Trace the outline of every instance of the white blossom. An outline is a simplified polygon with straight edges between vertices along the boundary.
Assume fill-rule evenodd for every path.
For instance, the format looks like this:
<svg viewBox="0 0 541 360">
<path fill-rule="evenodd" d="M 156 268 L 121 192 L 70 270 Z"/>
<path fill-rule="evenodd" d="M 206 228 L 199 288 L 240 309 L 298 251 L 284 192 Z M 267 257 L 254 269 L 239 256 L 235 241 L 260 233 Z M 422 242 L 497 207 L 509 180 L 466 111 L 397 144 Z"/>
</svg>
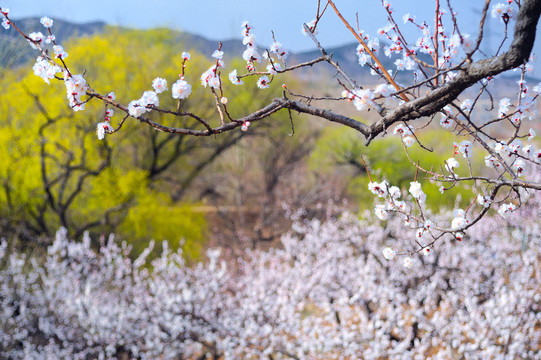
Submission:
<svg viewBox="0 0 541 360">
<path fill-rule="evenodd" d="M 383 254 L 384 258 L 388 260 L 392 260 L 395 258 L 396 254 L 396 252 L 390 247 L 385 247 L 383 250 Z"/>
<path fill-rule="evenodd" d="M 385 206 L 386 205 L 383 205 L 379 204 L 375 206 L 374 212 L 375 214 L 379 219 L 384 221 L 388 219 L 388 212 Z"/>
<path fill-rule="evenodd" d="M 34 63 L 33 70 L 35 75 L 41 77 L 46 83 L 50 84 L 49 80 L 54 78 L 56 73 L 63 71 L 60 67 L 55 64 L 52 64 L 48 61 L 41 57 L 38 57 L 35 64 Z"/>
<path fill-rule="evenodd" d="M 229 73 L 229 78 L 232 83 L 236 85 L 242 85 L 245 83 L 237 77 L 237 70 L 235 69 Z"/>
<path fill-rule="evenodd" d="M 264 75 L 259 78 L 257 82 L 257 86 L 261 89 L 265 89 L 269 87 L 269 79 L 268 77 Z"/>
<path fill-rule="evenodd" d="M 446 166 L 445 166 L 448 171 L 452 173 L 454 172 L 454 169 L 460 166 L 459 162 L 453 157 L 446 160 Z"/>
<path fill-rule="evenodd" d="M 492 199 L 491 201 L 490 197 L 481 195 L 482 194 L 478 194 L 476 199 L 477 199 L 478 204 L 479 204 L 486 208 L 490 206 L 492 203 Z"/>
<path fill-rule="evenodd" d="M 415 143 L 415 139 L 411 136 L 408 136 L 402 139 L 402 140 L 404 144 L 408 147 L 410 147 Z"/>
<path fill-rule="evenodd" d="M 415 181 L 414 182 L 410 182 L 410 186 L 409 191 L 412 196 L 421 203 L 424 203 L 426 199 L 426 194 L 422 191 L 420 182 Z"/>
<path fill-rule="evenodd" d="M 172 97 L 176 99 L 185 99 L 191 94 L 192 88 L 190 84 L 186 82 L 183 78 L 181 78 L 174 83 L 171 90 L 172 92 Z"/>
<path fill-rule="evenodd" d="M 500 205 L 498 212 L 502 217 L 506 218 L 509 213 L 515 211 L 517 206 L 511 203 L 507 203 L 509 204 L 504 204 Z"/>
<path fill-rule="evenodd" d="M 191 57 L 191 54 L 188 52 L 182 52 L 181 57 L 184 61 L 189 61 Z"/>
<path fill-rule="evenodd" d="M 97 136 L 99 140 L 103 140 L 106 132 L 107 133 L 113 131 L 113 127 L 111 126 L 109 122 L 105 121 L 107 122 L 102 122 L 97 124 Z"/>
<path fill-rule="evenodd" d="M 47 28 L 51 28 L 53 25 L 53 20 L 45 16 L 40 19 L 40 23 L 45 27 Z"/>
<path fill-rule="evenodd" d="M 153 80 L 152 85 L 154 89 L 158 94 L 162 92 L 167 90 L 167 82 L 165 79 L 158 77 Z"/>
<path fill-rule="evenodd" d="M 403 266 L 406 268 L 410 269 L 412 268 L 414 264 L 414 260 L 410 257 L 405 257 L 403 261 Z"/>
</svg>

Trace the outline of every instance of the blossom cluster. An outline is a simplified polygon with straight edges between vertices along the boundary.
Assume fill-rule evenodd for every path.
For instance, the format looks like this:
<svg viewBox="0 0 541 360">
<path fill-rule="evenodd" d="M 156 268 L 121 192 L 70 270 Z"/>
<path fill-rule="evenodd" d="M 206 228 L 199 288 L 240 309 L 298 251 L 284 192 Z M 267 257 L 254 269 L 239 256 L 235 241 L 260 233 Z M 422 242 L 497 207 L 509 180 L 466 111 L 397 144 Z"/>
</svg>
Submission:
<svg viewBox="0 0 541 360">
<path fill-rule="evenodd" d="M 176 81 L 172 86 L 172 97 L 176 99 L 186 99 L 191 93 L 192 89 L 190 84 L 185 81 L 183 77 L 182 78 Z"/>
<path fill-rule="evenodd" d="M 261 61 L 261 56 L 258 50 L 255 40 L 255 34 L 253 33 L 251 25 L 247 22 L 243 22 L 241 25 L 242 29 L 243 43 L 246 47 L 242 55 L 243 59 L 247 62 L 246 69 L 249 71 L 255 71 L 257 62 Z"/>
<path fill-rule="evenodd" d="M 416 22 L 416 18 L 408 13 L 403 16 L 404 24 L 411 24 L 419 30 L 419 37 L 413 43 L 407 44 L 399 27 L 392 16 L 393 10 L 389 3 L 385 2 L 384 7 L 389 14 L 389 23 L 378 29 L 377 35 L 386 42 L 382 50 L 379 37 L 373 37 L 363 30 L 357 34 L 363 39 L 364 44 L 359 44 L 356 49 L 359 65 L 364 66 L 368 64 L 371 68 L 371 75 L 381 76 L 379 65 L 374 63 L 373 56 L 366 50 L 368 49 L 376 56 L 382 54 L 389 58 L 399 54 L 400 58 L 394 60 L 395 71 L 412 71 L 416 80 L 421 66 L 417 57 L 425 54 L 435 58 L 438 68 L 444 70 L 460 63 L 464 57 L 469 55 L 476 50 L 474 41 L 470 34 L 458 32 L 456 24 L 446 27 L 444 23 L 444 16 L 451 18 L 444 9 L 439 9 L 436 27 L 437 32 L 425 22 Z M 513 2 L 509 0 L 508 4 L 498 3 L 493 6 L 491 13 L 494 18 L 498 17 L 506 23 L 515 16 L 516 12 Z M 442 77 L 444 81 L 451 81 L 457 73 L 450 71 Z M 372 104 L 361 106 L 354 104 L 360 111 L 369 109 Z M 439 52 L 436 52 L 435 43 L 437 42 Z M 391 76 L 393 71 L 389 69 L 389 73 Z"/>
<path fill-rule="evenodd" d="M 498 18 L 501 22 L 508 23 L 510 19 L 514 18 L 516 14 L 516 11 L 513 5 L 513 1 L 509 1 L 506 3 L 500 3 L 494 4 L 491 10 L 491 16 L 494 18 Z"/>
<path fill-rule="evenodd" d="M 201 84 L 205 87 L 209 86 L 211 88 L 215 89 L 219 89 L 221 85 L 221 81 L 218 72 L 218 68 L 226 66 L 222 60 L 224 52 L 220 50 L 215 50 L 211 57 L 216 58 L 216 63 L 214 64 L 202 74 L 200 78 Z"/>
<path fill-rule="evenodd" d="M 53 79 L 57 73 L 61 72 L 62 70 L 58 65 L 54 64 L 40 56 L 37 58 L 36 62 L 33 66 L 33 70 L 35 75 L 41 77 L 46 83 L 50 84 L 50 79 Z"/>
<path fill-rule="evenodd" d="M 53 25 L 53 20 L 47 17 L 42 17 L 39 22 L 46 28 L 47 28 L 50 34 L 46 37 L 40 32 L 31 32 L 28 36 L 28 44 L 34 49 L 40 50 L 42 53 L 37 59 L 33 67 L 34 74 L 42 78 L 46 83 L 50 84 L 49 80 L 54 78 L 57 73 L 68 70 L 55 63 L 43 50 L 43 44 L 53 44 L 53 51 L 55 59 L 63 60 L 69 56 L 62 46 L 56 43 L 54 34 L 50 30 Z M 76 111 L 81 109 L 73 106 L 73 101 L 70 100 L 70 105 Z M 9 22 L 5 17 L 2 25 L 9 23 Z M 3 12 L 7 16 L 8 10 Z M 3 26 L 8 30 L 9 26 Z M 68 77 L 71 77 L 68 71 Z"/>
<path fill-rule="evenodd" d="M 129 115 L 137 118 L 159 106 L 159 97 L 157 95 L 168 90 L 167 80 L 163 78 L 158 77 L 153 80 L 152 85 L 154 91 L 144 91 L 143 95 L 137 100 L 132 100 L 128 105 L 128 109 Z M 172 98 L 181 100 L 186 98 L 191 94 L 192 88 L 190 84 L 186 81 L 182 75 L 180 75 L 180 79 L 173 84 L 171 89 L 172 95 L 171 93 Z M 184 51 L 181 56 L 184 62 L 188 61 L 190 58 L 190 54 Z M 103 122 L 98 125 L 98 138 L 103 139 L 103 133 L 100 129 L 100 124 L 103 128 L 104 124 Z M 107 128 L 104 130 L 111 130 L 112 128 Z M 223 54 L 224 53 L 220 53 L 220 59 Z"/>
<path fill-rule="evenodd" d="M 147 112 L 151 111 L 153 106 L 158 107 L 159 105 L 159 99 L 155 91 L 145 91 L 139 100 L 132 100 L 128 105 L 129 114 L 132 116 L 137 118 Z"/>
<path fill-rule="evenodd" d="M 455 209 L 450 213 L 451 221 L 440 216 L 437 222 L 430 218 L 434 216 L 429 210 L 422 208 L 426 201 L 427 195 L 422 189 L 422 185 L 417 181 L 410 182 L 409 193 L 411 197 L 409 199 L 413 206 L 408 205 L 407 200 L 400 200 L 402 193 L 399 187 L 391 185 L 385 179 L 381 182 L 370 181 L 367 189 L 385 203 L 376 203 L 374 207 L 374 213 L 379 220 L 387 221 L 393 218 L 391 214 L 397 214 L 396 218 L 400 218 L 404 220 L 403 226 L 405 230 L 413 230 L 417 248 L 424 255 L 430 255 L 430 248 L 446 234 L 451 234 L 455 240 L 462 241 L 465 229 L 469 227 L 471 223 L 463 209 Z M 513 203 L 500 205 L 499 214 L 505 217 L 511 212 L 515 211 L 517 208 Z M 489 197 L 478 194 L 477 203 L 485 208 L 491 207 L 493 200 Z M 460 165 L 455 158 L 451 158 L 446 161 L 446 165 L 449 172 L 454 174 L 454 169 Z M 384 248 L 385 259 L 393 259 L 397 253 Z M 411 267 L 411 260 L 404 260 L 404 266 Z M 443 193 L 446 188 L 442 186 L 439 190 Z M 440 225 L 446 223 L 451 226 L 444 227 Z M 398 131 L 408 131 L 404 128 Z"/>
<path fill-rule="evenodd" d="M 537 164 L 541 163 L 541 149 L 537 149 L 533 144 L 529 144 L 525 145 L 520 139 L 515 139 L 509 144 L 499 141 L 493 143 L 493 148 L 494 154 L 489 154 L 485 156 L 485 164 L 488 168 L 501 169 L 504 165 L 509 165 L 519 177 L 526 175 L 526 161 Z M 530 128 L 529 135 L 529 141 L 535 137 L 535 131 Z"/>
<path fill-rule="evenodd" d="M 70 106 L 75 111 L 84 110 L 87 101 L 82 98 L 90 88 L 82 75 L 75 75 L 71 73 L 65 61 L 68 55 L 63 46 L 56 43 L 54 34 L 50 31 L 55 21 L 47 17 L 42 17 L 40 21 L 50 35 L 46 36 L 40 32 L 32 32 L 27 37 L 29 45 L 42 53 L 37 59 L 33 67 L 34 75 L 41 77 L 48 85 L 51 79 L 57 78 L 58 73 L 63 72 L 67 91 L 67 95 Z M 243 30 L 243 43 L 247 46 L 242 56 L 247 62 L 247 68 L 249 72 L 255 72 L 257 62 L 261 62 L 263 58 L 268 59 L 269 63 L 266 70 L 271 77 L 284 70 L 279 60 L 285 65 L 288 54 L 280 42 L 274 40 L 270 50 L 266 50 L 262 57 L 255 42 L 255 37 L 247 21 L 242 24 Z M 159 101 L 158 94 L 168 90 L 166 80 L 159 77 L 151 83 L 155 91 L 145 91 L 139 99 L 131 101 L 126 108 L 129 115 L 136 118 L 159 107 Z M 217 61 L 200 76 L 201 84 L 214 90 L 219 89 L 222 93 L 219 69 L 225 67 L 223 60 L 224 53 L 220 46 L 211 56 Z M 183 52 L 181 56 L 183 60 L 182 73 L 177 81 L 173 83 L 171 89 L 173 98 L 180 100 L 186 99 L 192 93 L 192 87 L 184 78 L 186 63 L 191 57 L 189 53 Z M 109 121 L 113 111 L 109 108 L 110 113 L 104 122 L 97 123 L 97 139 L 103 139 L 105 134 L 114 131 Z M 262 89 L 268 88 L 273 79 L 263 74 L 257 81 L 257 86 Z M 9 9 L 3 8 L 2 13 L 3 17 L 2 25 L 5 29 L 9 29 L 11 25 L 8 17 Z M 236 85 L 242 85 L 243 81 L 239 79 L 236 68 L 228 75 L 231 82 Z M 44 44 L 52 44 L 53 58 L 49 57 L 48 50 L 44 48 Z M 250 125 L 250 121 L 242 122 L 241 130 L 246 131 Z M 222 105 L 226 105 L 228 100 L 222 95 L 219 100 Z M 271 58 L 272 53 L 277 59 Z"/>
<path fill-rule="evenodd" d="M 246 47 L 242 55 L 243 58 L 246 62 L 246 68 L 249 73 L 253 73 L 257 70 L 256 66 L 258 62 L 262 62 L 263 59 L 267 59 L 269 63 L 266 68 L 267 74 L 271 76 L 271 78 L 265 75 L 259 77 L 257 83 L 258 88 L 263 89 L 269 88 L 273 76 L 284 69 L 278 60 L 285 64 L 288 54 L 281 43 L 275 40 L 274 41 L 269 50 L 265 50 L 261 56 L 255 40 L 256 36 L 253 32 L 253 29 L 249 22 L 244 22 L 241 24 L 242 30 L 243 43 Z M 236 85 L 242 85 L 243 81 L 239 79 L 236 68 L 233 71 L 229 73 L 229 78 L 232 83 Z M 277 57 L 273 59 L 271 54 L 273 54 Z"/>
<path fill-rule="evenodd" d="M 114 130 L 112 126 L 109 121 L 105 121 L 97 124 L 97 136 L 99 140 L 103 140 L 105 136 L 106 133 L 110 133 Z"/>
<path fill-rule="evenodd" d="M 86 95 L 86 91 L 88 86 L 86 81 L 82 75 L 72 75 L 66 71 L 64 75 L 64 81 L 66 88 L 68 101 L 71 108 L 75 111 L 84 110 L 86 103 L 80 97 Z"/>
<path fill-rule="evenodd" d="M 105 136 L 106 133 L 112 133 L 114 130 L 110 122 L 111 118 L 114 114 L 114 110 L 108 107 L 106 107 L 104 119 L 104 121 L 97 124 L 97 136 L 99 140 L 103 140 Z M 117 98 L 114 92 L 110 92 L 107 96 L 107 99 L 113 101 Z"/>
<path fill-rule="evenodd" d="M 10 21 L 7 18 L 8 13 L 9 15 L 9 9 L 7 8 L 2 8 L 2 15 L 4 15 L 4 16 L 1 23 L 2 27 L 6 30 L 10 29 L 11 25 Z"/>
<path fill-rule="evenodd" d="M 362 44 L 359 44 L 356 49 L 358 60 L 359 65 L 364 66 L 368 63 L 372 63 L 371 56 L 367 52 L 365 48 Z M 374 37 L 370 37 L 368 34 L 361 30 L 360 36 L 364 39 L 369 50 L 373 52 L 377 52 L 380 46 L 379 39 Z"/>
</svg>

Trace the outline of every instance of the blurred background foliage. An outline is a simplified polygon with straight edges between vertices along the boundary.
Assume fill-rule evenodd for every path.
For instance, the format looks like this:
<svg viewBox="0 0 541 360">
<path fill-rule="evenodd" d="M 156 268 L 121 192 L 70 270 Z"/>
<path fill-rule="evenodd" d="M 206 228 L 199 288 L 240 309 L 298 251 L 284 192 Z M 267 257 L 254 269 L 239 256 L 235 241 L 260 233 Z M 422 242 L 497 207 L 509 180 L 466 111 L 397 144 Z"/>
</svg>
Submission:
<svg viewBox="0 0 541 360">
<path fill-rule="evenodd" d="M 393 135 L 374 141 L 368 148 L 352 129 L 309 119 L 283 111 L 262 122 L 254 123 L 247 132 L 233 131 L 215 137 L 201 138 L 160 133 L 129 118 L 120 131 L 100 141 L 96 136 L 96 124 L 102 121 L 105 109 L 102 102 L 90 101 L 84 111 L 74 112 L 69 108 L 63 81 L 52 81 L 50 86 L 29 71 L 30 64 L 2 72 L 0 106 L 0 224 L 2 232 L 28 242 L 40 235 L 45 243 L 60 226 L 67 227 L 71 236 L 78 238 L 87 230 L 96 239 L 111 232 L 131 243 L 137 254 L 152 239 L 169 241 L 171 249 L 182 246 L 187 257 L 196 259 L 205 247 L 211 245 L 231 246 L 233 242 L 256 247 L 261 242 L 271 244 L 290 227 L 284 216 L 301 207 L 311 216 L 328 216 L 330 207 L 347 199 L 350 207 L 363 210 L 372 207 L 374 198 L 367 190 L 368 177 L 360 159 L 364 155 L 374 179 L 407 188 L 415 175 L 415 170 L 405 156 L 400 140 Z M 158 76 L 167 79 L 169 90 L 181 71 L 181 52 L 189 50 L 192 56 L 187 66 L 185 78 L 192 86 L 193 94 L 182 103 L 183 109 L 193 112 L 217 125 L 219 121 L 212 93 L 198 84 L 200 75 L 213 64 L 210 54 L 200 54 L 179 42 L 173 31 L 163 29 L 140 31 L 108 27 L 104 34 L 73 38 L 64 45 L 69 54 L 67 62 L 73 73 L 83 73 L 92 88 L 103 94 L 114 91 L 119 102 L 125 104 L 151 89 L 152 80 Z M 266 90 L 259 90 L 255 85 L 257 77 L 245 78 L 245 86 L 233 86 L 227 78 L 227 73 L 236 67 L 243 74 L 244 62 L 226 53 L 222 79 L 229 113 L 237 119 L 269 103 L 273 97 L 280 96 L 282 83 L 306 93 L 329 90 L 312 80 L 281 76 Z M 443 132 L 426 129 L 421 136 L 424 145 L 434 150 L 428 153 L 416 144 L 410 150 L 411 158 L 425 168 L 439 169 L 443 161 L 451 156 L 453 149 L 441 148 L 442 144 L 452 144 L 452 138 Z M 149 116 L 159 122 L 170 126 L 201 127 L 193 119 L 152 112 Z M 439 185 L 423 182 L 429 206 L 436 209 L 444 204 L 438 190 Z M 159 95 L 161 108 L 176 109 L 176 101 L 166 92 Z M 453 187 L 452 192 L 466 201 L 470 200 L 471 190 Z M 118 110 L 111 120 L 116 128 L 123 115 Z M 466 162 L 460 159 L 459 174 L 467 171 Z"/>
<path fill-rule="evenodd" d="M 418 163 L 422 168 L 432 170 L 437 173 L 448 173 L 443 171 L 444 161 L 453 156 L 453 141 L 457 138 L 450 132 L 445 132 L 440 129 L 429 129 L 418 132 L 418 136 L 423 146 L 429 150 L 423 149 L 417 142 L 408 148 L 409 160 L 406 154 L 401 139 L 396 135 L 390 135 L 382 139 L 375 140 L 367 147 L 364 139 L 354 132 L 342 127 L 334 127 L 319 138 L 314 152 L 310 160 L 310 168 L 324 168 L 328 171 L 336 171 L 338 166 L 349 173 L 349 181 L 346 185 L 347 193 L 356 199 L 361 209 L 372 209 L 375 196 L 367 190 L 370 179 L 361 158 L 363 157 L 368 167 L 373 181 L 380 182 L 387 179 L 389 186 L 395 185 L 403 189 L 403 196 L 406 196 L 411 182 L 416 178 L 416 167 L 412 163 Z M 427 196 L 426 205 L 435 212 L 443 207 L 449 208 L 455 205 L 466 206 L 470 203 L 473 195 L 472 187 L 473 183 L 452 187 L 442 195 L 439 190 L 442 183 L 431 181 L 419 173 L 417 178 Z M 469 175 L 468 164 L 461 154 L 456 154 L 455 157 L 461 165 L 455 171 L 458 176 L 465 176 Z M 479 169 L 484 160 L 480 153 L 474 151 L 471 160 L 472 168 Z M 321 159 L 326 159 L 323 165 Z M 443 186 L 450 187 L 449 183 Z"/>
<path fill-rule="evenodd" d="M 49 86 L 25 68 L 7 72 L 0 80 L 3 95 L 0 99 L 1 155 L 0 177 L 2 184 L 0 195 L 0 212 L 3 230 L 29 240 L 36 235 L 53 235 L 60 225 L 67 227 L 73 237 L 78 237 L 86 230 L 96 233 L 119 232 L 136 244 L 140 241 L 143 248 L 150 238 L 167 239 L 174 248 L 182 240 L 189 257 L 197 256 L 206 238 L 206 221 L 203 214 L 192 211 L 189 205 L 195 199 L 185 192 L 198 173 L 205 169 L 224 151 L 245 135 L 241 131 L 214 138 L 202 139 L 159 133 L 129 120 L 120 132 L 101 141 L 96 138 L 96 124 L 103 119 L 105 108 L 100 102 L 90 101 L 85 111 L 74 112 L 68 107 L 63 82 L 55 81 Z M 151 89 L 152 80 L 159 75 L 173 84 L 180 71 L 182 44 L 174 44 L 169 30 L 127 31 L 112 29 L 107 35 L 78 38 L 64 45 L 69 52 L 68 63 L 74 73 L 84 72 L 91 86 L 101 93 L 116 92 L 117 99 L 124 103 L 140 97 L 143 91 Z M 187 80 L 193 84 L 196 103 L 186 100 L 184 106 L 204 117 L 212 117 L 213 99 L 197 83 L 200 74 L 212 64 L 207 58 L 194 53 L 188 67 Z M 252 99 L 249 107 L 246 101 L 232 104 L 230 111 L 234 114 L 249 108 L 255 109 L 269 99 L 264 96 L 255 97 L 253 88 L 243 86 L 239 98 Z M 151 114 L 157 121 L 189 127 L 191 119 L 165 119 L 163 114 Z M 163 107 L 174 108 L 177 104 L 166 93 L 159 96 Z M 116 113 L 112 120 L 113 126 L 117 125 L 123 114 Z"/>
</svg>

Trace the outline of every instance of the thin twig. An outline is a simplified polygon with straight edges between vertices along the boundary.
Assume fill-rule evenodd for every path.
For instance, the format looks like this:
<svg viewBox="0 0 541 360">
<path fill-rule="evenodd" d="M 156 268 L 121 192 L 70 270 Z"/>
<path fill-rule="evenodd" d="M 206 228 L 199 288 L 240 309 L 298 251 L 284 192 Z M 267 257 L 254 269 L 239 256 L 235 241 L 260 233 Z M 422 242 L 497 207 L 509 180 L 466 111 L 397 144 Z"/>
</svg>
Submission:
<svg viewBox="0 0 541 360">
<path fill-rule="evenodd" d="M 401 91 L 401 88 L 393 79 L 389 74 L 386 69 L 360 36 L 351 26 L 339 11 L 333 1 L 329 0 L 327 1 L 335 11 L 337 15 L 345 25 L 352 33 L 355 37 L 360 43 L 366 51 L 378 65 L 385 76 L 389 82 L 394 86 L 397 91 Z M 401 93 L 400 96 L 404 101 L 408 102 L 409 98 L 403 93 Z"/>
</svg>

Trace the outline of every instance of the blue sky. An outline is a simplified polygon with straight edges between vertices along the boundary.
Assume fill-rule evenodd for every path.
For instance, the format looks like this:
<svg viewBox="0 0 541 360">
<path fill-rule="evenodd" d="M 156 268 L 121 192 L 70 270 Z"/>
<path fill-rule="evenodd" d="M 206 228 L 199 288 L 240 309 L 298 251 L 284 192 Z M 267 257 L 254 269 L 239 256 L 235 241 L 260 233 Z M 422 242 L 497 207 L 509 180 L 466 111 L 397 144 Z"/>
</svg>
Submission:
<svg viewBox="0 0 541 360">
<path fill-rule="evenodd" d="M 33 16 L 46 16 L 79 22 L 99 20 L 112 24 L 140 28 L 168 27 L 201 35 L 213 40 L 223 40 L 240 37 L 241 31 L 240 24 L 247 19 L 252 24 L 260 47 L 269 47 L 271 42 L 271 30 L 274 30 L 278 40 L 287 48 L 294 51 L 314 49 L 312 41 L 300 33 L 302 24 L 316 17 L 317 0 L 276 0 L 268 1 L 246 0 L 155 0 L 151 1 L 131 0 L 95 0 L 91 1 L 73 0 L 46 1 L 40 0 L 0 0 L 0 6 L 10 8 L 10 14 L 13 18 Z M 351 23 L 355 25 L 355 13 L 359 14 L 360 28 L 375 35 L 377 29 L 386 24 L 386 14 L 381 5 L 381 0 L 334 0 L 337 6 Z M 329 10 L 322 21 L 318 37 L 323 45 L 327 47 L 345 44 L 354 40 L 337 18 L 335 14 Z M 477 34 L 483 1 L 461 0 L 450 0 L 458 15 L 461 32 Z M 433 24 L 435 0 L 390 0 L 398 22 L 408 12 L 416 15 L 417 19 L 426 19 L 429 24 Z M 488 18 L 488 32 L 493 38 L 502 33 L 503 26 L 498 20 Z M 534 50 L 541 56 L 539 42 Z M 404 29 L 414 31 L 413 26 L 409 24 Z M 439 1 L 444 5 L 448 1 Z"/>
</svg>

